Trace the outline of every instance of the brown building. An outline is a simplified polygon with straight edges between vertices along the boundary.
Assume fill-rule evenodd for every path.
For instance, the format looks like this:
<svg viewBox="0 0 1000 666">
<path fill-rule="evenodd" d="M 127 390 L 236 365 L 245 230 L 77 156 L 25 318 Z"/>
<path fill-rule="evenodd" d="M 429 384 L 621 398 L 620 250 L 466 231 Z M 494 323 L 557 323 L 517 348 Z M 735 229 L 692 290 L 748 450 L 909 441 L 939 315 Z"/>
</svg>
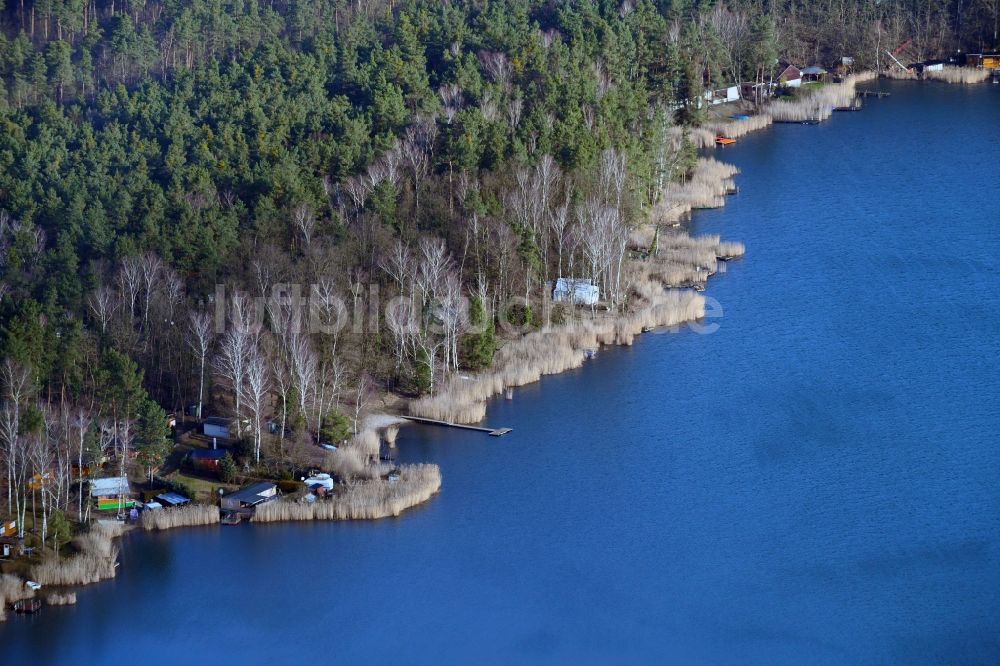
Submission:
<svg viewBox="0 0 1000 666">
<path fill-rule="evenodd" d="M 1000 68 L 1000 53 L 981 53 L 979 54 L 967 54 L 965 62 L 966 66 L 981 67 L 985 69 L 996 69 Z"/>
</svg>

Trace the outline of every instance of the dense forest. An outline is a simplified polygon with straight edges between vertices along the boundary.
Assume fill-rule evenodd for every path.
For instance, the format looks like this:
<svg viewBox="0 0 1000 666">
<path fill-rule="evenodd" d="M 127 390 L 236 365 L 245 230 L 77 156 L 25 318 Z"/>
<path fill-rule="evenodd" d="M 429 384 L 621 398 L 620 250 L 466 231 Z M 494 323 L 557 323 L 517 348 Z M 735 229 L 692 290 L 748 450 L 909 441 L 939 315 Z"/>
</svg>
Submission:
<svg viewBox="0 0 1000 666">
<path fill-rule="evenodd" d="M 246 417 L 252 461 L 281 460 L 286 438 L 340 438 L 352 430 L 371 395 L 387 388 L 410 396 L 430 392 L 444 374 L 490 366 L 503 304 L 524 296 L 514 316 L 521 327 L 537 326 L 530 303 L 543 284 L 562 274 L 597 280 L 608 309 L 626 307 L 619 271 L 628 231 L 661 198 L 665 182 L 686 178 L 694 160 L 693 146 L 668 142 L 669 130 L 699 123 L 700 108 L 688 103 L 704 90 L 773 77 L 779 61 L 830 65 L 849 55 L 857 69 L 886 68 L 884 52 L 904 44 L 915 59 L 997 47 L 999 0 L 590 1 L 478 0 L 468 2 L 305 0 L 0 0 L 0 385 L 4 395 L 0 429 L 11 512 L 24 512 L 23 500 L 9 495 L 33 470 L 68 469 L 86 449 L 138 450 L 138 465 L 152 471 L 169 451 L 165 414 L 196 403 L 197 411 Z M 417 326 L 394 330 L 365 309 L 376 290 L 384 303 L 398 296 L 429 311 Z M 252 298 L 267 297 L 265 328 L 257 327 Z M 366 323 L 341 328 L 332 323 L 360 311 Z M 62 484 L 50 492 L 65 506 L 71 489 Z M 267 419 L 281 422 L 273 436 Z"/>
</svg>

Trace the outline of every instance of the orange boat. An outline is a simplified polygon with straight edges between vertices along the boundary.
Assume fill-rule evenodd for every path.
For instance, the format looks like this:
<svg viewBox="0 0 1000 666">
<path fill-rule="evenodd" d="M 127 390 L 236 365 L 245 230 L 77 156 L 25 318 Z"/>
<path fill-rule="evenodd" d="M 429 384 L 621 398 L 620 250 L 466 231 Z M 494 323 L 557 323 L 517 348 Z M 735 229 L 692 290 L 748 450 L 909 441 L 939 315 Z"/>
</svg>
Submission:
<svg viewBox="0 0 1000 666">
<path fill-rule="evenodd" d="M 721 136 L 717 136 L 715 140 L 716 144 L 723 146 L 734 144 L 736 141 L 735 139 L 723 136 L 719 135 Z"/>
</svg>

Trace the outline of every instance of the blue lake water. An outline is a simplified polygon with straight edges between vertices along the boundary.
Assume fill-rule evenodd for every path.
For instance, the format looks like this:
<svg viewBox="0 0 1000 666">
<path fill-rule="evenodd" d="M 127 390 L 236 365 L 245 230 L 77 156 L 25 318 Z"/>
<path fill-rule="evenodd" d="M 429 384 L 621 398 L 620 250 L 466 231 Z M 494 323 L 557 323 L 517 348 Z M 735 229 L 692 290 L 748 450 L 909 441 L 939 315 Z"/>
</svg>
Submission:
<svg viewBox="0 0 1000 666">
<path fill-rule="evenodd" d="M 325 663 L 445 663 L 912 664 L 1000 663 L 1000 322 L 1000 86 L 883 84 L 893 95 L 818 126 L 779 125 L 719 152 L 742 169 L 740 194 L 723 209 L 696 214 L 693 230 L 745 241 L 749 253 L 708 286 L 724 311 L 717 333 L 702 336 L 688 329 L 645 335 L 632 347 L 605 350 L 579 370 L 544 380 L 490 406 L 488 422 L 515 428 L 501 439 L 428 428 L 405 428 L 399 439 L 404 460 L 438 462 L 445 478 L 441 494 L 401 518 L 372 523 L 302 524 L 193 529 L 125 539 L 118 579 L 81 590 L 76 608 L 47 608 L 34 619 L 13 618 L 0 628 L 3 662 L 40 664 Z"/>
</svg>

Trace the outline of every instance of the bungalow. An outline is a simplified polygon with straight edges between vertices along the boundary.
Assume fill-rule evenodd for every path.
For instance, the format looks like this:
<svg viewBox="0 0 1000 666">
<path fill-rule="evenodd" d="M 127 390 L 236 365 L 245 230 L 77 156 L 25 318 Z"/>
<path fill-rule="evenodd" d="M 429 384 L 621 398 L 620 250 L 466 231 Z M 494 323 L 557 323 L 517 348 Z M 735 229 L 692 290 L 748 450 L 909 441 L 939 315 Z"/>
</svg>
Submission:
<svg viewBox="0 0 1000 666">
<path fill-rule="evenodd" d="M 553 294 L 553 301 L 558 302 L 571 302 L 576 305 L 596 305 L 599 299 L 599 289 L 590 279 L 564 278 L 560 277 L 557 281 Z"/>
<path fill-rule="evenodd" d="M 259 505 L 277 498 L 277 488 L 274 483 L 266 482 L 260 482 L 223 496 L 221 500 L 221 509 L 231 511 L 250 510 Z"/>
<path fill-rule="evenodd" d="M 800 86 L 802 82 L 802 73 L 798 68 L 793 65 L 787 65 L 778 75 L 777 80 L 779 84 L 794 88 Z"/>
</svg>

